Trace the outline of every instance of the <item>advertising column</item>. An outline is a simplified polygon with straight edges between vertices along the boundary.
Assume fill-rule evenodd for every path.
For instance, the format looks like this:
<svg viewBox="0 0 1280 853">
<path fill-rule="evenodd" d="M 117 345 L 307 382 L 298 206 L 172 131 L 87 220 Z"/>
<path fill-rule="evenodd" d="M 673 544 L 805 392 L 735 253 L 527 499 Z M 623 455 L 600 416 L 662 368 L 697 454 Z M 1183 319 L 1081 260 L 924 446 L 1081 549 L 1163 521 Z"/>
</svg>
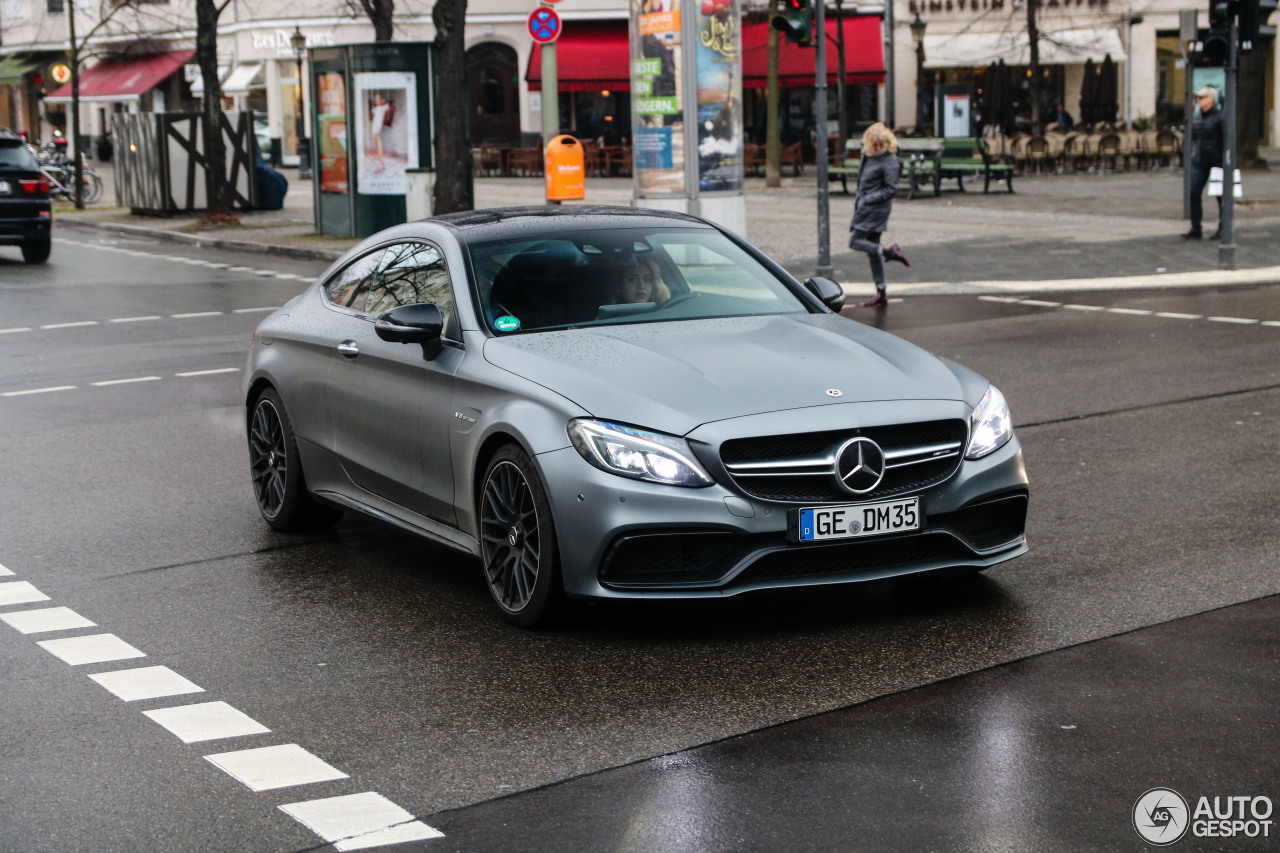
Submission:
<svg viewBox="0 0 1280 853">
<path fill-rule="evenodd" d="M 741 38 L 736 0 L 702 0 L 700 7 L 689 6 L 684 0 L 632 0 L 631 10 L 634 206 L 682 211 L 703 216 L 742 234 L 746 229 L 745 200 L 742 194 L 743 172 Z"/>
</svg>

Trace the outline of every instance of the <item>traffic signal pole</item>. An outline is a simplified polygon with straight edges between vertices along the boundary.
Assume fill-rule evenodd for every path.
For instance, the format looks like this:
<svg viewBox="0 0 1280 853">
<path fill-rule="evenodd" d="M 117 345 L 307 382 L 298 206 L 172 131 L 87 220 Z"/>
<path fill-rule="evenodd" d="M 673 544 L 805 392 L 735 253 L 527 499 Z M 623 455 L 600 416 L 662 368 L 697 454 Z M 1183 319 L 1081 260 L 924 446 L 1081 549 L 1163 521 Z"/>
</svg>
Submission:
<svg viewBox="0 0 1280 853">
<path fill-rule="evenodd" d="M 815 19 L 816 36 L 815 41 L 815 112 L 817 135 L 816 143 L 818 218 L 818 260 L 815 272 L 817 276 L 830 277 L 833 272 L 830 255 L 830 225 L 828 179 L 828 137 L 827 123 L 828 117 L 826 61 L 825 0 L 816 0 Z"/>
<path fill-rule="evenodd" d="M 1222 270 L 1236 270 L 1236 245 L 1234 239 L 1234 178 L 1237 160 L 1236 153 L 1237 138 L 1236 119 L 1237 106 L 1238 26 L 1235 14 L 1230 16 L 1230 33 L 1227 64 L 1225 68 L 1224 125 L 1224 143 L 1222 199 L 1219 228 L 1220 236 L 1218 267 Z"/>
</svg>

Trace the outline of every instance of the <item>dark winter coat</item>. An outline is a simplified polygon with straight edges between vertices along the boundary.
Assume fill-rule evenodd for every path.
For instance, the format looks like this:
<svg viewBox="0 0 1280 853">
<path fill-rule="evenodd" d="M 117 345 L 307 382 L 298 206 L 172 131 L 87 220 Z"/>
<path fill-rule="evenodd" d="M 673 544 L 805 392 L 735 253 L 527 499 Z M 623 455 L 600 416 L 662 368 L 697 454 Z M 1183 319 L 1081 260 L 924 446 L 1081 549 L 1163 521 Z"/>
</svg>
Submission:
<svg viewBox="0 0 1280 853">
<path fill-rule="evenodd" d="M 876 155 L 863 157 L 860 165 L 854 215 L 849 229 L 870 232 L 885 232 L 891 211 L 893 198 L 896 193 L 901 173 L 901 165 L 896 155 L 886 149 Z"/>
<path fill-rule="evenodd" d="M 1192 126 L 1192 161 L 1194 166 L 1203 169 L 1223 166 L 1224 140 L 1224 124 L 1222 110 L 1216 106 L 1206 113 L 1196 109 Z"/>
</svg>

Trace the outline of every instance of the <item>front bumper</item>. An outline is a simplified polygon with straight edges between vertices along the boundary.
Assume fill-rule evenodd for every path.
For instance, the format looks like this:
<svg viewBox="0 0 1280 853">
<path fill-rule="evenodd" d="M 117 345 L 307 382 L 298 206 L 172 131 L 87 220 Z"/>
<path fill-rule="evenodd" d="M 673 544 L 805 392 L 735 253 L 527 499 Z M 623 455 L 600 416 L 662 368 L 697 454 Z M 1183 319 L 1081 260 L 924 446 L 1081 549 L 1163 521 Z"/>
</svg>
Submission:
<svg viewBox="0 0 1280 853">
<path fill-rule="evenodd" d="M 965 462 L 949 480 L 919 493 L 924 513 L 924 527 L 918 531 L 831 544 L 798 544 L 788 540 L 789 504 L 753 499 L 721 484 L 695 489 L 649 484 L 608 474 L 589 465 L 571 447 L 536 456 L 550 498 L 557 528 L 566 593 L 579 598 L 715 598 L 760 589 L 875 580 L 902 575 L 985 568 L 1026 553 L 1025 522 L 1029 490 L 1018 438 L 985 459 Z"/>
</svg>

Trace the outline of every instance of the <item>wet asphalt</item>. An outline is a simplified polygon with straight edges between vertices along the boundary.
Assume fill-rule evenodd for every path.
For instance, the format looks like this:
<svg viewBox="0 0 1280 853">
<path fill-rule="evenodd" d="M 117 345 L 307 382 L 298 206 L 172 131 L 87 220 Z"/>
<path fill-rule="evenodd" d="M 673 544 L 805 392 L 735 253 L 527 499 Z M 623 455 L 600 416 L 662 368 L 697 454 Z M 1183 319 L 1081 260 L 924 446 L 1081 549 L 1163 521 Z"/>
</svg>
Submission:
<svg viewBox="0 0 1280 853">
<path fill-rule="evenodd" d="M 275 809 L 293 800 L 375 789 L 447 835 L 415 848 L 472 850 L 1143 849 L 1128 817 L 1137 796 L 1160 784 L 1189 795 L 1263 794 L 1276 800 L 1274 596 L 1280 593 L 1276 446 L 1280 446 L 1280 327 L 981 301 L 972 297 L 921 297 L 854 315 L 985 373 L 1010 399 L 1032 482 L 1029 554 L 975 578 L 941 584 L 897 583 L 704 604 L 582 608 L 568 624 L 547 632 L 519 632 L 496 618 L 474 563 L 372 522 L 345 519 L 331 535 L 272 534 L 258 519 L 248 486 L 237 373 L 177 376 L 241 366 L 256 315 L 232 311 L 280 304 L 305 284 L 258 273 L 315 274 L 324 264 L 125 241 L 133 255 L 74 245 L 102 238 L 66 230 L 45 270 L 0 259 L 0 327 L 33 329 L 0 335 L 1 391 L 72 385 L 74 390 L 0 399 L 0 564 L 67 606 L 271 728 L 251 745 L 298 743 L 350 775 L 350 779 L 253 794 L 201 759 L 236 744 L 182 744 L 138 712 L 177 704 L 173 698 L 123 703 L 84 676 L 137 665 L 135 661 L 69 666 L 0 624 L 0 718 L 7 722 L 0 743 L 0 850 L 307 850 L 317 839 Z M 1040 299 L 1131 310 L 1280 321 L 1280 287 L 1036 296 Z M 1262 840 L 1185 839 L 1178 849 L 1266 849 Z M 256 270 L 238 273 L 140 255 L 191 256 Z M 97 386 L 93 383 L 156 375 L 153 381 Z M 39 328 L 92 319 L 94 326 Z"/>
</svg>

